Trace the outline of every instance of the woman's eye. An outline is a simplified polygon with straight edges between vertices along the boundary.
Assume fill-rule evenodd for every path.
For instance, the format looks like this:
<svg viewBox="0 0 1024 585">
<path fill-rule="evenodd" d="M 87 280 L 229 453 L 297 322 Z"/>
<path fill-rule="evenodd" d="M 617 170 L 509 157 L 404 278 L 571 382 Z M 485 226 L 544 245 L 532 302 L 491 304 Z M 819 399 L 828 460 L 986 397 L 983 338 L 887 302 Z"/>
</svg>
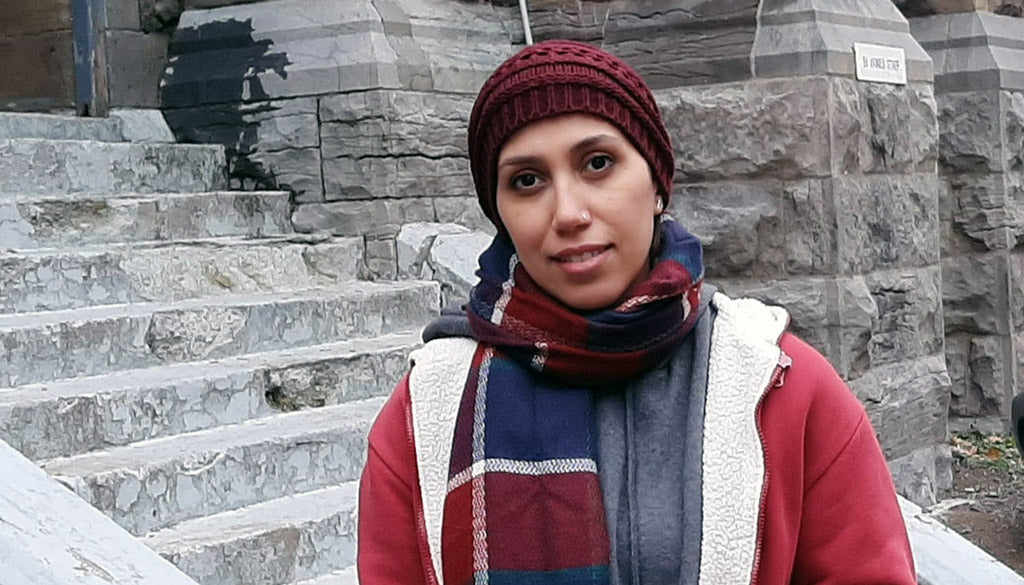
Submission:
<svg viewBox="0 0 1024 585">
<path fill-rule="evenodd" d="M 525 173 L 514 177 L 511 182 L 513 188 L 518 189 L 529 189 L 537 185 L 539 181 L 538 177 L 535 174 Z"/>
<path fill-rule="evenodd" d="M 601 171 L 611 166 L 612 160 L 610 156 L 606 155 L 595 155 L 588 160 L 586 166 L 588 170 L 597 171 Z"/>
</svg>

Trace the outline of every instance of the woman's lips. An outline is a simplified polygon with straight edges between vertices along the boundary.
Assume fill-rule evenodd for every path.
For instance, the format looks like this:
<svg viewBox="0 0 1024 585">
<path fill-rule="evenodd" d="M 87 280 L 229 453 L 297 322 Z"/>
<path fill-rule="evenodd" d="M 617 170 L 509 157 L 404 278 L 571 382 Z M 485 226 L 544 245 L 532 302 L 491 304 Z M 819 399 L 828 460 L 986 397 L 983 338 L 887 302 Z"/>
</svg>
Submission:
<svg viewBox="0 0 1024 585">
<path fill-rule="evenodd" d="M 570 274 L 579 275 L 587 273 L 595 269 L 603 263 L 607 257 L 607 253 L 611 248 L 610 244 L 601 246 L 587 246 L 568 249 L 561 251 L 552 257 L 553 259 L 562 270 Z"/>
<path fill-rule="evenodd" d="M 574 263 L 582 262 L 588 260 L 600 254 L 603 250 L 594 250 L 586 252 L 569 256 L 559 260 L 563 262 Z"/>
</svg>

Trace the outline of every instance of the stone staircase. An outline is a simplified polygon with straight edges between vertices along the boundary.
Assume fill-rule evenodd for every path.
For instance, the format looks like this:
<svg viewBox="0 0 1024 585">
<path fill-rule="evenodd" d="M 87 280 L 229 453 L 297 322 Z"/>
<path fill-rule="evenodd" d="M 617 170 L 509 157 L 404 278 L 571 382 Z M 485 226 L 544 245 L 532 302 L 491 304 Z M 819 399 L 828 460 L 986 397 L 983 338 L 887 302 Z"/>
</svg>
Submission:
<svg viewBox="0 0 1024 585">
<path fill-rule="evenodd" d="M 356 495 L 368 429 L 386 394 L 404 372 L 407 353 L 419 343 L 418 331 L 438 310 L 439 288 L 432 282 L 373 283 L 357 280 L 363 257 L 363 240 L 294 234 L 287 192 L 225 192 L 223 151 L 216 146 L 126 142 L 116 119 L 96 120 L 0 113 L 0 302 L 0 437 L 203 585 L 354 583 Z"/>
</svg>

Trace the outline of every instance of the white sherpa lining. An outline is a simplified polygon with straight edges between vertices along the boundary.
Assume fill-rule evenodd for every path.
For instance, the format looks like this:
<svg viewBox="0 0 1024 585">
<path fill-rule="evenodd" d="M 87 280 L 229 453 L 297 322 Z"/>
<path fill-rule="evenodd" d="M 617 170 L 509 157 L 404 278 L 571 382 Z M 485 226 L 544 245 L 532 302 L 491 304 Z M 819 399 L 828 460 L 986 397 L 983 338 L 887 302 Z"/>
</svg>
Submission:
<svg viewBox="0 0 1024 585">
<path fill-rule="evenodd" d="M 765 476 L 763 445 L 756 424 L 756 409 L 779 363 L 781 351 L 777 343 L 788 323 L 787 313 L 781 308 L 767 306 L 753 299 L 734 300 L 717 293 L 711 301 L 719 311 L 712 330 L 703 440 L 703 483 L 702 546 L 699 582 L 720 585 L 749 585 L 752 580 L 758 534 L 761 497 Z"/>
<path fill-rule="evenodd" d="M 433 566 L 438 585 L 444 585 L 441 557 L 443 514 L 447 488 L 452 444 L 456 420 L 466 379 L 477 344 L 474 340 L 460 337 L 433 340 L 422 348 L 413 352 L 410 357 L 412 365 L 409 381 L 415 449 L 426 533 Z"/>
</svg>

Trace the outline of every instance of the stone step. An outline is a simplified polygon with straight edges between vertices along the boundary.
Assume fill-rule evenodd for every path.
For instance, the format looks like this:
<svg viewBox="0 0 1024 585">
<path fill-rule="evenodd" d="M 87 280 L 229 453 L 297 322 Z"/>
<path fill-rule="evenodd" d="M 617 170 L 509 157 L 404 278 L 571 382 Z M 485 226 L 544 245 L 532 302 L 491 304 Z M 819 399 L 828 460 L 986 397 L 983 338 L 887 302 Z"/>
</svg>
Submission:
<svg viewBox="0 0 1024 585">
<path fill-rule="evenodd" d="M 117 373 L 0 390 L 0 438 L 33 460 L 70 456 L 156 438 L 206 429 L 297 409 L 331 405 L 387 394 L 407 371 L 407 354 L 420 344 L 419 330 L 315 346 L 287 349 L 202 362 L 193 362 Z"/>
<path fill-rule="evenodd" d="M 48 114 L 0 112 L 0 140 L 25 138 L 59 140 L 84 140 L 110 142 L 119 142 L 123 140 L 121 119 L 115 118 L 88 118 Z"/>
<path fill-rule="evenodd" d="M 345 569 L 311 579 L 302 581 L 294 585 L 359 585 L 356 566 L 353 565 Z"/>
<path fill-rule="evenodd" d="M 237 510 L 190 521 L 147 535 L 142 541 L 202 585 L 286 585 L 298 580 L 319 578 L 315 585 L 357 582 L 329 580 L 325 573 L 347 569 L 353 576 L 356 551 L 358 482 L 352 481 L 336 486 L 273 500 Z"/>
<path fill-rule="evenodd" d="M 0 193 L 51 197 L 56 194 L 92 194 L 101 195 L 117 193 L 189 193 L 213 191 L 226 187 L 224 151 L 221 145 L 143 144 L 90 141 L 29 139 L 0 140 Z"/>
<path fill-rule="evenodd" d="M 0 313 L 54 311 L 92 306 L 155 301 L 172 301 L 196 297 L 326 286 L 356 279 L 363 256 L 363 240 L 359 238 L 329 238 L 294 235 L 260 239 L 223 238 L 185 242 L 145 242 L 134 244 L 118 244 L 70 250 L 47 249 L 0 253 Z"/>
<path fill-rule="evenodd" d="M 291 234 L 289 193 L 285 192 L 223 192 L 173 194 L 128 194 L 123 196 L 26 198 L 0 198 L 0 249 L 30 249 L 129 242 L 182 240 L 233 236 L 250 238 Z"/>
<path fill-rule="evenodd" d="M 267 417 L 177 436 L 163 438 L 71 457 L 42 461 L 40 467 L 72 488 L 77 494 L 134 535 L 141 535 L 189 520 L 241 508 L 261 502 L 356 480 L 364 463 L 369 429 L 384 401 L 382 397 Z"/>
<path fill-rule="evenodd" d="M 374 336 L 421 327 L 438 313 L 439 286 L 432 282 L 402 282 L 386 283 L 350 282 L 335 286 L 282 293 L 257 293 L 184 300 L 173 303 L 143 303 L 28 314 L 0 315 L 0 388 L 184 362 L 197 361 Z"/>
</svg>

